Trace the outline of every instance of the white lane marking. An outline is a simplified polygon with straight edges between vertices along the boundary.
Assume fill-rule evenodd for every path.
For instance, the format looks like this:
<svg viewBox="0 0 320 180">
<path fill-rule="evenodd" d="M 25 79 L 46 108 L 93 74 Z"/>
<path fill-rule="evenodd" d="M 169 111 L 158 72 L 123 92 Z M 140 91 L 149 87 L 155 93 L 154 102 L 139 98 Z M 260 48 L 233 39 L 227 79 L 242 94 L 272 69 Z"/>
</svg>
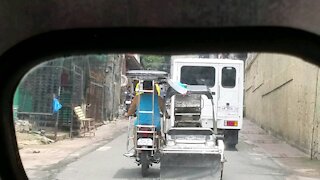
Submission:
<svg viewBox="0 0 320 180">
<path fill-rule="evenodd" d="M 106 151 L 112 148 L 108 146 L 103 146 L 99 148 L 95 151 Z"/>
<path fill-rule="evenodd" d="M 81 155 L 78 153 L 73 153 L 69 155 L 72 156 L 76 156 L 77 157 Z"/>
<path fill-rule="evenodd" d="M 266 156 L 266 155 L 258 153 L 247 153 L 251 156 Z"/>
</svg>

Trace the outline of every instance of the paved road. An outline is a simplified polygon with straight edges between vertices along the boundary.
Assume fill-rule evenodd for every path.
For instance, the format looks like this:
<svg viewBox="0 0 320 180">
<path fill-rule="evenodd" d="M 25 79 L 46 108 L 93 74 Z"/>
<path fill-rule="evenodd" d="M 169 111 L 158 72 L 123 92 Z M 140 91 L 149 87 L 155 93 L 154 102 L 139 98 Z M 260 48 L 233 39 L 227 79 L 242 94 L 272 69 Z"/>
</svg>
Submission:
<svg viewBox="0 0 320 180">
<path fill-rule="evenodd" d="M 55 179 L 64 180 L 71 180 L 75 179 L 79 180 L 96 179 L 100 180 L 113 179 L 138 179 L 142 178 L 139 167 L 135 164 L 133 159 L 126 158 L 122 155 L 125 152 L 126 134 L 125 134 L 102 146 L 73 162 L 61 168 L 54 178 Z M 227 163 L 225 163 L 224 176 L 223 180 L 233 180 L 235 179 L 240 180 L 244 179 L 271 180 L 286 179 L 287 172 L 283 169 L 275 162 L 265 154 L 259 151 L 254 144 L 247 144 L 241 140 L 236 150 L 227 150 L 226 155 Z M 160 172 L 159 165 L 155 165 L 149 170 L 150 179 L 159 179 L 159 174 Z"/>
</svg>

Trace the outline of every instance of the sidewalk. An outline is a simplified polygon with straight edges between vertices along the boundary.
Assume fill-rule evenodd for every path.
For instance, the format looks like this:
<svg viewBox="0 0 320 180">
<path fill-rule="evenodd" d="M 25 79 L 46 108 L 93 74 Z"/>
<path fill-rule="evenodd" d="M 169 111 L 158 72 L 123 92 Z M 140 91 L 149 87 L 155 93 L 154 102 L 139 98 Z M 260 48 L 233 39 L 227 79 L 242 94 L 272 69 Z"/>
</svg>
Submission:
<svg viewBox="0 0 320 180">
<path fill-rule="evenodd" d="M 245 143 L 250 144 L 255 146 L 257 151 L 263 152 L 266 154 L 281 166 L 287 170 L 292 174 L 288 178 L 288 180 L 303 180 L 301 179 L 311 180 L 320 179 L 320 160 L 310 160 L 309 155 L 291 146 L 285 142 L 271 135 L 257 125 L 253 122 L 249 120 L 245 119 L 244 122 L 243 128 L 240 132 L 240 138 L 244 140 Z"/>
<path fill-rule="evenodd" d="M 19 151 L 22 162 L 25 169 L 27 173 L 29 178 L 38 176 L 37 173 L 42 170 L 53 166 L 60 162 L 60 163 L 65 160 L 71 157 L 76 158 L 88 152 L 92 149 L 97 147 L 102 144 L 104 144 L 112 139 L 117 136 L 127 131 L 128 120 L 124 119 L 120 119 L 101 126 L 97 128 L 96 135 L 93 137 L 81 137 L 71 139 L 67 139 L 50 144 L 44 145 L 32 144 L 25 147 Z"/>
</svg>

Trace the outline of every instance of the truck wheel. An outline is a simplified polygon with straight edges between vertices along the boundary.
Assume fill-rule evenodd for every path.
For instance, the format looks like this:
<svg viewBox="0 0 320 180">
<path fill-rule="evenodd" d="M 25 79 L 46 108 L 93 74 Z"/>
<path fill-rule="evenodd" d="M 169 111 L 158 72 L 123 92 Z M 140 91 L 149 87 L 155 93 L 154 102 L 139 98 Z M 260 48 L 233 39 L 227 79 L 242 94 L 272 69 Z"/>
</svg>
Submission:
<svg viewBox="0 0 320 180">
<path fill-rule="evenodd" d="M 226 145 L 228 149 L 235 149 L 236 148 L 236 144 L 229 144 L 227 143 Z"/>
<path fill-rule="evenodd" d="M 234 149 L 235 147 L 238 143 L 238 134 L 239 130 L 224 130 L 224 141 L 228 149 L 229 148 Z"/>
</svg>

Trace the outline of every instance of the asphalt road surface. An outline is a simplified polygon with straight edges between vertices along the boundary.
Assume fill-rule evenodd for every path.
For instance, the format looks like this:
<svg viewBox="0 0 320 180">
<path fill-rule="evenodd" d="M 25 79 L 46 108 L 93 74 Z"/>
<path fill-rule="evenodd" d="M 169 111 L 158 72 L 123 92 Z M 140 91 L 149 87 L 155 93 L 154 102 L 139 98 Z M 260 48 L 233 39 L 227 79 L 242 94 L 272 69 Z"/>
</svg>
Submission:
<svg viewBox="0 0 320 180">
<path fill-rule="evenodd" d="M 114 179 L 142 179 L 141 170 L 134 162 L 134 160 L 123 156 L 126 148 L 126 134 L 122 134 L 122 135 L 110 142 L 98 148 L 70 163 L 60 168 L 52 178 L 62 180 L 82 180 L 95 179 L 99 180 Z M 254 144 L 248 144 L 241 140 L 235 149 L 226 150 L 225 156 L 227 160 L 224 170 L 223 179 L 226 180 L 246 180 L 250 179 L 255 180 L 273 180 L 286 179 L 287 175 L 286 171 L 264 153 L 256 149 Z M 149 170 L 149 177 L 143 179 L 160 179 L 160 165 L 154 165 Z M 182 177 L 183 180 L 188 177 Z"/>
</svg>

